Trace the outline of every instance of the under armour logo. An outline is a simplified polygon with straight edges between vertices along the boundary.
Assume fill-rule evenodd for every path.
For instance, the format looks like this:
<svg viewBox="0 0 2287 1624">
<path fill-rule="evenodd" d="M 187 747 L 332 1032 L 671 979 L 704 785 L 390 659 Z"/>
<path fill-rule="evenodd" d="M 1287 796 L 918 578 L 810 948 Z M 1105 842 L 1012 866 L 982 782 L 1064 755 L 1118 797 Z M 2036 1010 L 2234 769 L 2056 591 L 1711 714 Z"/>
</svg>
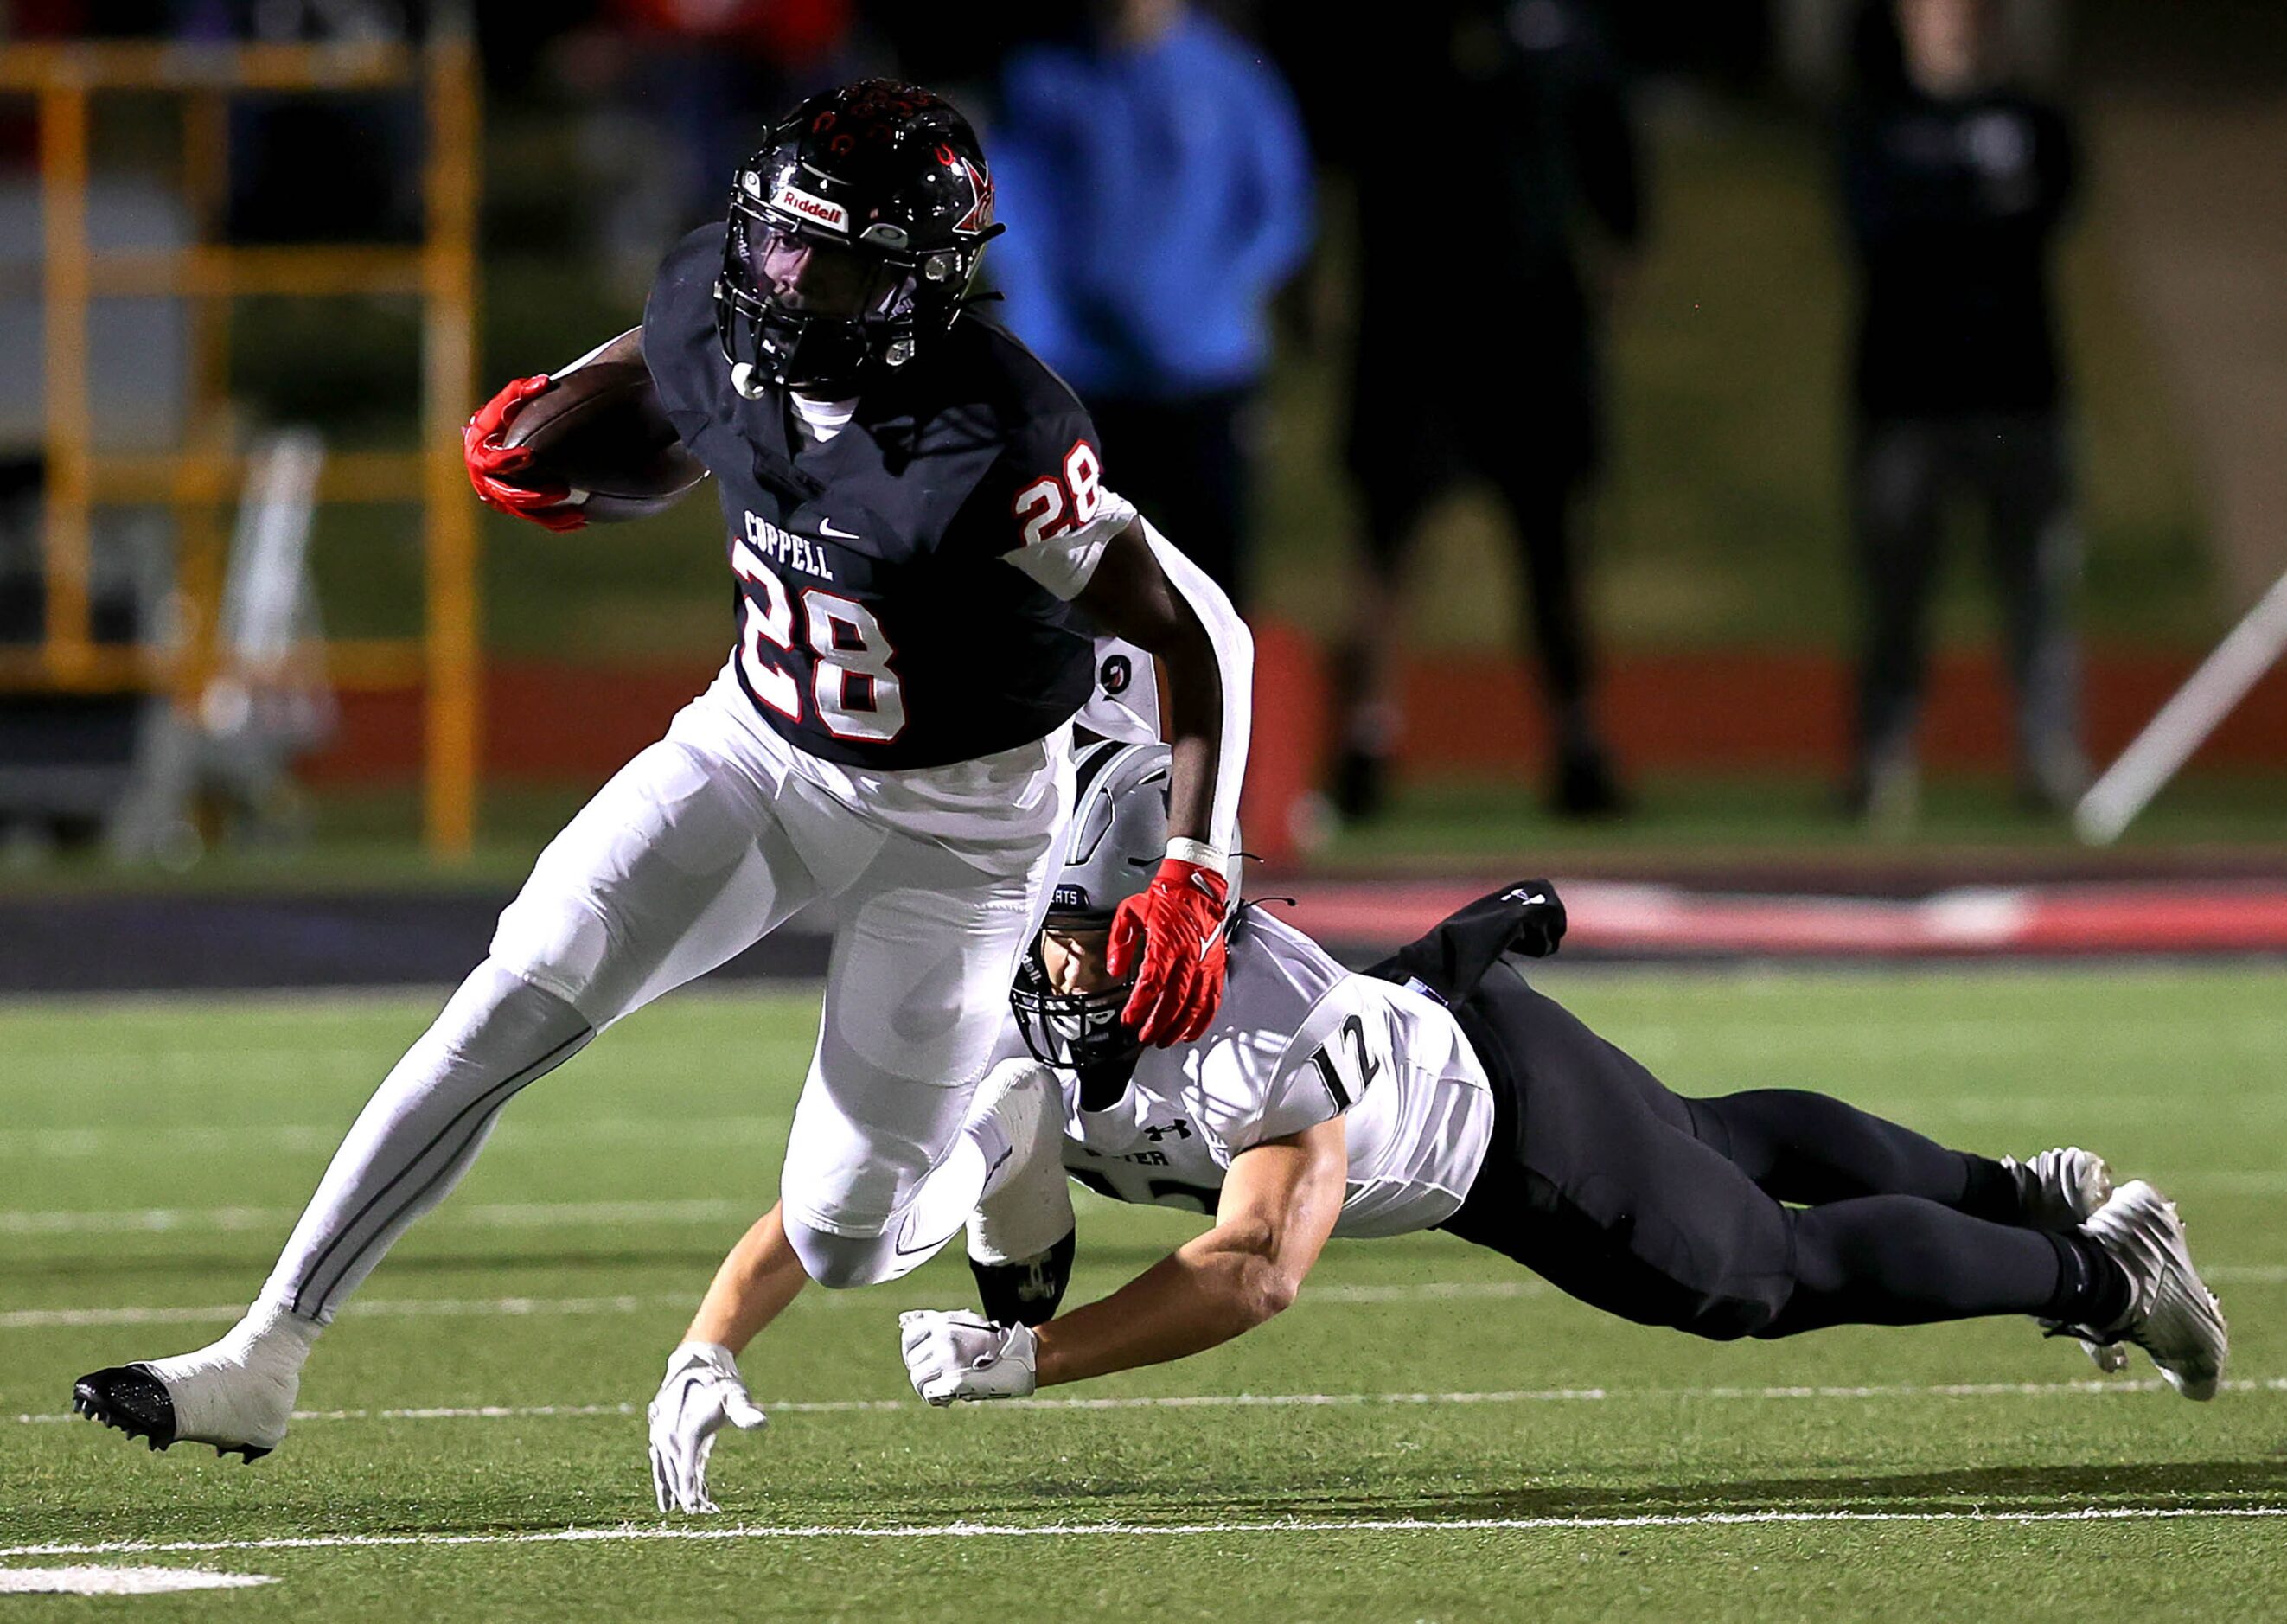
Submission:
<svg viewBox="0 0 2287 1624">
<path fill-rule="evenodd" d="M 1166 1126 L 1148 1126 L 1144 1130 L 1145 1137 L 1155 1144 L 1160 1142 L 1169 1134 L 1173 1134 L 1179 1139 L 1187 1139 L 1192 1137 L 1191 1132 L 1184 1120 L 1178 1119 Z"/>
</svg>

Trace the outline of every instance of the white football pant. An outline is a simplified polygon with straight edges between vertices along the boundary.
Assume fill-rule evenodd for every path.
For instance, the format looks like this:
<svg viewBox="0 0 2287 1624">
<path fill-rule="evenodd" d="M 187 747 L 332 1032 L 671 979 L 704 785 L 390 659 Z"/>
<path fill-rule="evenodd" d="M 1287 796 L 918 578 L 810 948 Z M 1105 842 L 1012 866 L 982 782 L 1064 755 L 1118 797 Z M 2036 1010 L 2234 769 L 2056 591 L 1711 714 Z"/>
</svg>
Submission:
<svg viewBox="0 0 2287 1624">
<path fill-rule="evenodd" d="M 342 1145 L 265 1289 L 265 1300 L 326 1323 L 412 1220 L 443 1199 L 472 1161 L 501 1106 L 613 1021 L 724 963 L 805 907 L 830 910 L 835 927 L 819 1040 L 794 1119 L 780 1187 L 789 1230 L 812 1273 L 830 1286 L 892 1278 L 912 1265 L 900 1240 L 957 1228 L 973 1194 L 914 1211 L 924 1177 L 941 1163 L 967 1191 L 977 1184 L 961 1132 L 1001 1028 L 1016 963 L 1037 931 L 1052 882 L 1048 852 L 1073 799 L 1069 732 L 973 762 L 904 772 L 858 772 L 791 748 L 756 717 L 729 670 L 604 787 L 543 852 L 519 896 L 502 915 L 489 955 L 384 1081 Z"/>
</svg>

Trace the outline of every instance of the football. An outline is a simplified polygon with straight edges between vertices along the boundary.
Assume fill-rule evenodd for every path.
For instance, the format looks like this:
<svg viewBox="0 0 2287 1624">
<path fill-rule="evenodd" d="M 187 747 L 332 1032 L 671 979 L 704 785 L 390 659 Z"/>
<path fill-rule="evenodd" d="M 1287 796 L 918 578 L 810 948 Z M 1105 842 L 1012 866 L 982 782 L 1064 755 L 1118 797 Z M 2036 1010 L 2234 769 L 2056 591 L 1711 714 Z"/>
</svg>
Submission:
<svg viewBox="0 0 2287 1624">
<path fill-rule="evenodd" d="M 561 376 L 515 414 L 502 438 L 504 446 L 530 448 L 534 456 L 519 481 L 534 487 L 567 486 L 591 522 L 621 522 L 659 513 L 680 500 L 706 474 L 703 465 L 683 446 L 661 406 L 648 368 L 638 360 L 597 360 Z"/>
</svg>

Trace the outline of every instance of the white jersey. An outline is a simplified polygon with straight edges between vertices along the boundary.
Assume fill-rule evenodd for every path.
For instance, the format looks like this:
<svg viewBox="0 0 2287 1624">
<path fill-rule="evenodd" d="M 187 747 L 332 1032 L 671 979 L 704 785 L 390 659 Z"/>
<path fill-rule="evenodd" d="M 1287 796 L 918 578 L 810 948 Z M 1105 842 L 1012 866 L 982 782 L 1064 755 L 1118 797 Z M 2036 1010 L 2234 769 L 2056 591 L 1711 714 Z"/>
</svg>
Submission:
<svg viewBox="0 0 2287 1624">
<path fill-rule="evenodd" d="M 1485 1154 L 1494 1113 L 1488 1081 L 1480 1062 L 1444 1006 L 1411 989 L 1347 971 L 1302 933 L 1254 909 L 1230 947 L 1226 994 L 1208 1033 L 1195 1042 L 1142 1051 L 1127 1090 L 1109 1110 L 1082 1111 L 1076 1076 L 1059 1069 L 1065 1109 L 1064 1168 L 1076 1181 L 1117 1200 L 1213 1213 L 1231 1158 L 1252 1146 L 1342 1115 L 1349 1157 L 1347 1197 L 1333 1233 L 1344 1237 L 1386 1236 L 1431 1228 L 1457 1211 Z"/>
</svg>

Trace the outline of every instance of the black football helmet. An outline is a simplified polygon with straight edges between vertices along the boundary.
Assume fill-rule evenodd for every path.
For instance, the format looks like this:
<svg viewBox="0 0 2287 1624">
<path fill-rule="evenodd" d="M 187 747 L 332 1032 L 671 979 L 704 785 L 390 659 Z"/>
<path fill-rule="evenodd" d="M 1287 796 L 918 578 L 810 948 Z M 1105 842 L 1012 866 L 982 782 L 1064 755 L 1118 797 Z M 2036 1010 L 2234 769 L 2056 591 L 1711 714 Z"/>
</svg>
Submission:
<svg viewBox="0 0 2287 1624">
<path fill-rule="evenodd" d="M 733 178 L 723 271 L 715 289 L 718 335 L 737 389 L 750 399 L 772 386 L 841 396 L 854 394 L 884 372 L 908 365 L 932 338 L 949 329 L 970 296 L 985 244 L 1002 229 L 993 219 L 993 187 L 979 144 L 967 120 L 945 99 L 919 86 L 875 78 L 811 97 L 780 121 Z"/>
</svg>

